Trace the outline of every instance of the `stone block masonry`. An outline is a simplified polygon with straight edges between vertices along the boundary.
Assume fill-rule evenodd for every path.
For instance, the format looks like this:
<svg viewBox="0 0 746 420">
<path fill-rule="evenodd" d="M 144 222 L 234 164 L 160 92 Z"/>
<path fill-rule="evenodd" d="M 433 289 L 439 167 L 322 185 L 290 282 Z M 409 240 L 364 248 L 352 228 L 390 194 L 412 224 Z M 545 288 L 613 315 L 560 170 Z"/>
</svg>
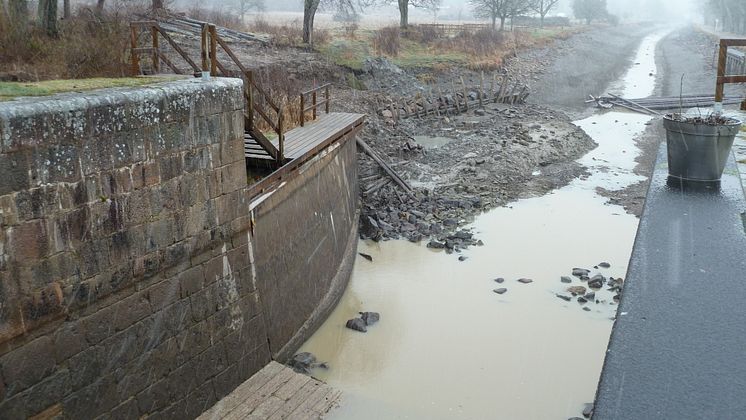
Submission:
<svg viewBox="0 0 746 420">
<path fill-rule="evenodd" d="M 242 85 L 239 79 L 214 79 L 209 82 L 185 80 L 144 88 L 108 90 L 0 103 L 0 418 L 23 418 L 35 415 L 92 418 L 101 415 L 114 418 L 160 417 L 194 418 L 271 360 L 266 323 L 249 256 L 251 218 L 246 192 L 246 177 L 243 154 L 243 110 Z"/>
</svg>

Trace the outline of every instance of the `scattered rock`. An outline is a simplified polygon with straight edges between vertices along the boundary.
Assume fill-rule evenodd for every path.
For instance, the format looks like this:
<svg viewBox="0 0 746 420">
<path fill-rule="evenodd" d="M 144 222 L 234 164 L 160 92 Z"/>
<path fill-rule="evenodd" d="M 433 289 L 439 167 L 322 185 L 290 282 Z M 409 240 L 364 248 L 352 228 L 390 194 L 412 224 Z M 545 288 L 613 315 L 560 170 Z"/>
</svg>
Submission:
<svg viewBox="0 0 746 420">
<path fill-rule="evenodd" d="M 373 260 L 372 256 L 364 253 L 359 253 L 360 256 L 369 261 L 372 262 Z"/>
<path fill-rule="evenodd" d="M 570 277 L 566 276 L 562 276 L 561 278 L 561 282 L 564 283 L 572 283 L 572 279 Z"/>
<path fill-rule="evenodd" d="M 585 295 L 587 290 L 586 287 L 582 286 L 574 286 L 567 288 L 568 292 L 574 295 Z"/>
<path fill-rule="evenodd" d="M 584 295 L 585 300 L 586 299 L 590 302 L 596 301 L 595 300 L 595 292 L 591 292 Z"/>
<path fill-rule="evenodd" d="M 586 306 L 582 308 L 584 311 L 590 311 L 592 310 L 588 307 Z"/>
<path fill-rule="evenodd" d="M 429 248 L 436 249 L 443 249 L 447 246 L 445 245 L 447 244 L 433 240 L 427 244 L 428 249 Z"/>
<path fill-rule="evenodd" d="M 346 326 L 347 328 L 364 333 L 367 332 L 366 324 L 364 320 L 360 318 L 355 318 L 347 321 Z"/>
<path fill-rule="evenodd" d="M 505 279 L 503 278 L 496 278 L 494 281 L 501 284 L 504 283 Z"/>
<path fill-rule="evenodd" d="M 568 296 L 557 294 L 556 296 L 559 298 L 568 302 L 572 300 L 573 299 L 569 296 Z"/>
<path fill-rule="evenodd" d="M 494 293 L 500 294 L 501 295 L 506 293 L 508 289 L 506 288 L 499 288 L 494 290 Z"/>
<path fill-rule="evenodd" d="M 581 304 L 584 304 L 588 302 L 589 301 L 582 296 L 580 296 L 577 298 L 577 302 Z"/>
<path fill-rule="evenodd" d="M 588 280 L 588 286 L 591 288 L 596 289 L 600 289 L 604 285 L 606 278 L 601 275 L 595 275 L 595 276 Z"/>
<path fill-rule="evenodd" d="M 380 320 L 380 314 L 376 312 L 360 312 L 361 318 L 364 322 L 366 326 L 368 326 L 372 325 Z"/>
<path fill-rule="evenodd" d="M 599 267 L 607 269 L 611 267 L 611 265 L 607 262 L 602 262 L 598 264 Z"/>
<path fill-rule="evenodd" d="M 520 279 L 517 280 L 517 281 L 523 284 L 528 284 L 533 282 L 533 280 L 532 279 L 522 278 Z"/>
<path fill-rule="evenodd" d="M 583 415 L 585 418 L 589 418 L 592 416 L 594 407 L 593 403 L 586 403 L 583 410 Z"/>
<path fill-rule="evenodd" d="M 311 374 L 311 369 L 317 366 L 317 359 L 312 353 L 306 352 L 295 354 L 292 358 L 288 363 L 288 364 L 295 372 L 305 374 Z"/>
<path fill-rule="evenodd" d="M 464 256 L 459 256 L 458 260 L 462 262 L 468 259 L 468 257 Z"/>
<path fill-rule="evenodd" d="M 573 276 L 582 278 L 583 276 L 587 276 L 590 274 L 590 270 L 585 269 L 581 268 L 573 268 L 572 273 Z"/>
</svg>

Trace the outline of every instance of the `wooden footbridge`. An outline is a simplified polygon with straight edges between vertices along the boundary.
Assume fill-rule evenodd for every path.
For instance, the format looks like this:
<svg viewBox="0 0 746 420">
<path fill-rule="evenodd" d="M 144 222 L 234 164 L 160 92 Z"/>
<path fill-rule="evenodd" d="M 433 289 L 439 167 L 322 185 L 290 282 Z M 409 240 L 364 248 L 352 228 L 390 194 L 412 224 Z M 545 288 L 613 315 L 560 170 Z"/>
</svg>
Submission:
<svg viewBox="0 0 746 420">
<path fill-rule="evenodd" d="M 189 55 L 187 46 L 179 45 L 166 27 L 172 27 L 171 23 L 161 25 L 157 20 L 131 22 L 131 35 L 132 71 L 133 75 L 154 74 L 169 71 L 178 74 L 190 74 L 196 77 L 213 76 L 242 78 L 244 82 L 245 113 L 244 117 L 244 150 L 248 166 L 273 170 L 267 177 L 249 187 L 253 193 L 260 194 L 327 147 L 343 139 L 348 139 L 363 128 L 364 115 L 347 113 L 331 113 L 331 84 L 322 84 L 299 94 L 300 106 L 281 105 L 271 96 L 269 91 L 257 82 L 252 71 L 244 64 L 229 46 L 229 42 L 264 42 L 255 36 L 218 27 L 212 24 L 174 16 L 181 25 L 179 33 L 191 33 L 199 43 L 199 59 L 195 60 Z M 290 121 L 298 126 L 292 128 Z"/>
</svg>

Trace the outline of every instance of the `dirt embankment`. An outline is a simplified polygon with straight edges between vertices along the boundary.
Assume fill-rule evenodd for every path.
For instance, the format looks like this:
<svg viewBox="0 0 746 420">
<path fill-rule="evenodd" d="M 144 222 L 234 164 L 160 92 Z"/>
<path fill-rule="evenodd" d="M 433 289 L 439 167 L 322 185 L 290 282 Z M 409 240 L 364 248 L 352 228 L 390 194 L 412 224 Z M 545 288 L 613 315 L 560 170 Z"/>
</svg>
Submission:
<svg viewBox="0 0 746 420">
<path fill-rule="evenodd" d="M 363 134 L 364 140 L 386 154 L 397 169 L 419 192 L 417 198 L 407 197 L 393 184 L 362 196 L 361 237 L 383 239 L 404 237 L 414 241 L 432 239 L 431 245 L 455 250 L 477 242 L 467 234 L 453 232 L 481 212 L 519 199 L 540 195 L 565 185 L 585 171 L 574 161 L 596 146 L 592 140 L 576 126 L 565 112 L 580 113 L 588 109 L 584 101 L 588 94 L 598 94 L 623 72 L 642 38 L 653 30 L 646 26 L 634 26 L 598 28 L 554 43 L 548 47 L 520 53 L 506 64 L 512 83 L 523 82 L 532 86 L 531 104 L 513 106 L 493 104 L 456 116 L 430 116 L 419 119 L 394 120 L 369 109 L 369 126 Z M 370 87 L 376 87 L 365 96 L 373 103 L 373 95 L 380 95 L 376 103 L 399 97 L 400 92 L 427 91 L 412 75 L 384 64 L 375 66 L 360 78 Z M 453 69 L 434 78 L 446 89 L 456 73 L 468 80 L 478 81 L 479 75 L 463 69 Z M 361 187 L 364 191 L 376 185 L 365 181 L 380 170 L 364 156 L 361 160 Z"/>
</svg>

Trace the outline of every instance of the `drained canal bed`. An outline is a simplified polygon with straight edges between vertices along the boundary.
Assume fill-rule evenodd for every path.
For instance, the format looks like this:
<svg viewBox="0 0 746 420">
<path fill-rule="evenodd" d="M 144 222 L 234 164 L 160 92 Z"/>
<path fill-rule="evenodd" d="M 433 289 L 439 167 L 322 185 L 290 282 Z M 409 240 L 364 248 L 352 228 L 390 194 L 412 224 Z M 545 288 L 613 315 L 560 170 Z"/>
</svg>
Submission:
<svg viewBox="0 0 746 420">
<path fill-rule="evenodd" d="M 577 122 L 600 146 L 578 161 L 587 167 L 591 174 L 545 196 L 522 200 L 479 216 L 469 228 L 486 244 L 464 252 L 465 262 L 410 242 L 360 243 L 360 251 L 372 255 L 372 262 L 359 257 L 348 289 L 332 315 L 303 348 L 329 364 L 329 370 L 318 369 L 312 373 L 344 393 L 340 407 L 328 416 L 333 419 L 369 419 L 392 418 L 433 419 L 521 418 L 562 419 L 579 415 L 594 395 L 616 309 L 613 292 L 604 287 L 586 304 L 560 299 L 557 295 L 571 297 L 566 288 L 589 285 L 570 275 L 574 267 L 583 267 L 607 277 L 625 277 L 638 220 L 596 193 L 597 187 L 615 191 L 643 179 L 632 172 L 638 152 L 633 139 L 643 132 L 651 117 L 623 112 L 605 112 Z M 652 95 L 655 85 L 655 48 L 661 34 L 644 39 L 627 75 L 612 88 L 612 92 L 635 97 Z M 344 328 L 345 322 L 362 311 L 380 311 L 382 319 L 364 334 Z M 561 276 L 571 277 L 571 284 L 561 282 Z M 532 283 L 524 284 L 517 279 L 532 279 Z M 610 269 L 598 265 L 608 261 Z"/>
</svg>

